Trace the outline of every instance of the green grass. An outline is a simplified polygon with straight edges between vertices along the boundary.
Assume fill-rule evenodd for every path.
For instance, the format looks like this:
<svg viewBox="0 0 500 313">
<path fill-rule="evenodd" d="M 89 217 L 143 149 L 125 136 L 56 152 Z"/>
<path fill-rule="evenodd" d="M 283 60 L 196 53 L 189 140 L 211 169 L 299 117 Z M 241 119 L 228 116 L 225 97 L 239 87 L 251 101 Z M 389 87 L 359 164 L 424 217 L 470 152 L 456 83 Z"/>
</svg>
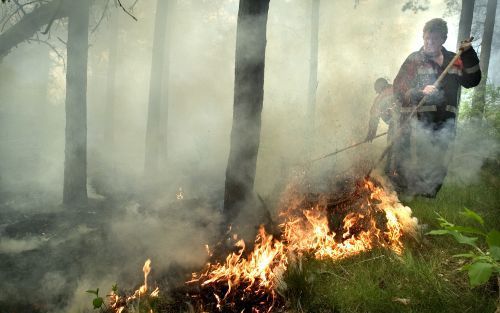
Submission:
<svg viewBox="0 0 500 313">
<path fill-rule="evenodd" d="M 498 289 L 493 278 L 488 285 L 475 288 L 469 288 L 467 273 L 457 270 L 462 264 L 460 260 L 450 257 L 454 254 L 467 251 L 466 247 L 459 245 L 452 239 L 445 236 L 424 236 L 420 243 L 408 239 L 403 255 L 399 256 L 387 250 L 377 250 L 337 262 L 316 260 L 304 258 L 300 265 L 290 268 L 285 279 L 287 286 L 285 294 L 294 310 L 298 312 L 334 312 L 338 313 L 395 312 L 451 312 L 459 312 L 486 313 L 495 311 L 498 294 Z M 466 207 L 472 209 L 483 216 L 488 227 L 499 228 L 500 222 L 499 206 L 500 200 L 498 181 L 490 174 L 485 172 L 480 183 L 470 186 L 445 185 L 436 199 L 416 198 L 404 203 L 411 207 L 420 224 L 429 224 L 429 230 L 440 227 L 435 217 L 437 212 L 450 221 L 459 224 L 468 224 L 467 220 L 458 213 Z"/>
</svg>

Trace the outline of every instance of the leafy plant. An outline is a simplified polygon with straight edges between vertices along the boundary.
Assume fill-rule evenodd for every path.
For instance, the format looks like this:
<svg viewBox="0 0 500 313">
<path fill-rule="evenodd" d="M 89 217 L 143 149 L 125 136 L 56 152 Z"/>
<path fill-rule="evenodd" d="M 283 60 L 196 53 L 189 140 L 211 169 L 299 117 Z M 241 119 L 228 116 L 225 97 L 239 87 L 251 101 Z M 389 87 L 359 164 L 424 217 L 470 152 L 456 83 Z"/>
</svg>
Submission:
<svg viewBox="0 0 500 313">
<path fill-rule="evenodd" d="M 103 309 L 103 305 L 105 307 L 103 298 L 99 296 L 99 288 L 95 289 L 97 290 L 88 290 L 85 292 L 96 295 L 92 302 L 94 310 L 95 309 Z"/>
<path fill-rule="evenodd" d="M 492 275 L 496 275 L 499 280 L 500 268 L 500 231 L 496 230 L 486 230 L 484 224 L 483 218 L 475 212 L 466 208 L 461 214 L 478 225 L 478 227 L 468 226 L 461 226 L 450 223 L 445 218 L 438 214 L 438 220 L 440 223 L 441 229 L 431 231 L 426 234 L 433 235 L 451 235 L 458 243 L 466 245 L 472 248 L 469 252 L 455 255 L 453 257 L 468 259 L 470 261 L 460 269 L 467 271 L 471 287 L 479 286 L 486 283 L 490 279 Z"/>
</svg>

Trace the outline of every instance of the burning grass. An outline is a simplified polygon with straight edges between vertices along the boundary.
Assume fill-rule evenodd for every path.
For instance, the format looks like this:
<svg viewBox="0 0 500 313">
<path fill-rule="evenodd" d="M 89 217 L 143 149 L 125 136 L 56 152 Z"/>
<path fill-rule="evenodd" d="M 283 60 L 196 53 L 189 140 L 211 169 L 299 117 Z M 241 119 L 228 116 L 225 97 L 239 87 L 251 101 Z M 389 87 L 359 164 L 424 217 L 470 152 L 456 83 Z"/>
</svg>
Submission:
<svg viewBox="0 0 500 313">
<path fill-rule="evenodd" d="M 411 217 L 411 210 L 401 205 L 395 194 L 376 179 L 366 179 L 355 182 L 349 193 L 313 194 L 301 192 L 301 183 L 289 184 L 282 197 L 280 215 L 280 238 L 276 238 L 269 234 L 261 226 L 252 251 L 246 251 L 244 242 L 235 236 L 234 251 L 228 254 L 223 262 L 207 263 L 202 271 L 193 273 L 184 292 L 185 300 L 192 312 L 279 312 L 285 309 L 285 299 L 279 291 L 284 289 L 283 276 L 290 264 L 306 255 L 318 259 L 341 260 L 378 247 L 389 249 L 400 255 L 403 250 L 402 236 L 406 234 L 414 234 L 417 226 L 416 219 Z M 147 290 L 147 273 L 145 283 L 136 293 L 143 296 Z"/>
<path fill-rule="evenodd" d="M 298 191 L 301 185 L 291 184 L 286 190 L 282 200 L 280 217 L 282 221 L 280 225 L 282 236 L 278 240 L 261 228 L 257 237 L 253 251 L 244 257 L 245 245 L 241 240 L 236 243 L 237 251 L 228 255 L 225 262 L 212 264 L 208 263 L 202 272 L 194 273 L 188 284 L 198 284 L 203 294 L 208 295 L 208 300 L 212 302 L 211 306 L 222 312 L 243 312 L 251 308 L 252 312 L 269 312 L 276 308 L 276 303 L 284 303 L 284 299 L 276 292 L 283 275 L 292 260 L 303 255 L 311 255 L 318 259 L 326 259 L 337 260 L 346 258 L 377 247 L 389 248 L 398 254 L 402 254 L 403 246 L 401 239 L 404 233 L 414 234 L 417 224 L 416 219 L 411 218 L 411 210 L 401 205 L 394 193 L 386 192 L 381 183 L 366 179 L 355 183 L 354 191 L 340 197 L 336 195 L 306 195 Z"/>
</svg>

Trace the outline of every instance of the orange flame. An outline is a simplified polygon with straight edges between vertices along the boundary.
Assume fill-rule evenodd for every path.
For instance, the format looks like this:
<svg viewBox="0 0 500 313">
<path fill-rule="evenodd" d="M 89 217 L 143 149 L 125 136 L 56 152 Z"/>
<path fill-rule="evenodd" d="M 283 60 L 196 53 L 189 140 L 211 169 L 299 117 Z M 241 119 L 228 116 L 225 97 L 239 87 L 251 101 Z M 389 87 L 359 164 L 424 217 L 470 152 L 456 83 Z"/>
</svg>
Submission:
<svg viewBox="0 0 500 313">
<path fill-rule="evenodd" d="M 207 264 L 205 272 L 199 274 L 194 272 L 191 282 L 200 282 L 202 286 L 218 283 L 226 283 L 228 288 L 224 295 L 214 294 L 218 308 L 236 287 L 245 286 L 244 291 L 257 293 L 268 292 L 274 297 L 274 291 L 281 276 L 287 268 L 290 255 L 300 255 L 308 253 L 319 259 L 331 258 L 335 260 L 352 256 L 371 249 L 376 246 L 386 247 L 398 254 L 402 253 L 403 245 L 401 239 L 404 232 L 412 233 L 416 228 L 416 219 L 411 217 L 411 210 L 401 205 L 394 192 L 386 192 L 382 187 L 376 186 L 371 180 L 366 180 L 358 186 L 362 200 L 355 203 L 361 208 L 354 209 L 343 218 L 341 228 L 342 233 L 338 235 L 330 229 L 328 221 L 327 206 L 327 201 L 322 198 L 313 205 L 304 209 L 306 197 L 297 192 L 293 186 L 289 186 L 285 194 L 285 208 L 279 215 L 285 220 L 280 226 L 283 236 L 282 241 L 276 240 L 261 227 L 255 243 L 254 249 L 246 259 L 243 255 L 245 244 L 242 240 L 237 242 L 238 252 L 232 253 L 228 256 L 223 264 Z M 382 228 L 376 220 L 375 216 L 385 216 L 385 221 Z"/>
</svg>

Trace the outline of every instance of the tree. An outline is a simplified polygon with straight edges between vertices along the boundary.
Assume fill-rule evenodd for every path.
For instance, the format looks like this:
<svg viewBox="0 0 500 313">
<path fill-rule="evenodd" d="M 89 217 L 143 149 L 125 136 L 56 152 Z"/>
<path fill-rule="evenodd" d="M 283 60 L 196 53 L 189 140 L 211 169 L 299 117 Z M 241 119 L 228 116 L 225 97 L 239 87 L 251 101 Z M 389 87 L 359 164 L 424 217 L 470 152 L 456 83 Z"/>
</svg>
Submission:
<svg viewBox="0 0 500 313">
<path fill-rule="evenodd" d="M 146 136 L 145 161 L 145 176 L 149 179 L 157 176 L 160 169 L 161 162 L 165 160 L 165 156 L 160 153 L 165 150 L 167 135 L 166 129 L 168 113 L 167 108 L 168 106 L 167 97 L 162 97 L 162 92 L 164 84 L 166 80 L 164 76 L 165 52 L 167 26 L 168 0 L 157 0 L 154 34 L 152 62 L 151 70 L 149 100 Z"/>
<path fill-rule="evenodd" d="M 107 71 L 106 93 L 105 116 L 106 125 L 104 131 L 104 141 L 107 152 L 105 152 L 111 162 L 111 172 L 114 173 L 114 167 L 115 157 L 114 153 L 115 149 L 114 126 L 115 112 L 115 86 L 117 67 L 118 30 L 118 23 L 119 15 L 111 16 L 109 35 L 109 59 Z"/>
<path fill-rule="evenodd" d="M 52 1 L 39 5 L 30 12 L 23 15 L 23 16 L 20 20 L 5 31 L 0 36 L 0 58 L 8 54 L 12 48 L 25 41 L 31 38 L 38 30 L 45 25 L 50 24 L 55 20 L 68 16 L 69 8 L 71 1 L 67 0 L 63 0 L 59 1 Z"/>
<path fill-rule="evenodd" d="M 488 69 L 489 65 L 495 20 L 497 0 L 488 0 L 487 5 L 486 15 L 483 32 L 480 55 L 480 64 L 482 71 L 482 78 L 480 84 L 476 87 L 473 100 L 475 108 L 473 112 L 473 116 L 480 119 L 484 118 L 485 108 L 485 101 L 486 87 L 488 76 Z"/>
<path fill-rule="evenodd" d="M 67 56 L 66 89 L 66 118 L 65 141 L 64 183 L 63 188 L 63 205 L 85 205 L 87 201 L 87 111 L 86 95 L 87 89 L 87 71 L 88 49 L 89 23 L 89 16 L 90 4 L 89 0 L 73 0 L 69 8 L 68 25 Z"/>
<path fill-rule="evenodd" d="M 230 142 L 230 149 L 226 174 L 224 202 L 224 211 L 226 222 L 230 223 L 236 218 L 247 201 L 253 198 L 253 190 L 256 171 L 256 164 L 260 140 L 261 122 L 261 116 L 263 105 L 263 97 L 267 18 L 270 0 L 240 0 L 237 24 L 236 44 L 235 77 L 233 111 L 233 121 Z"/>
<path fill-rule="evenodd" d="M 461 41 L 466 39 L 470 37 L 473 17 L 475 0 L 462 0 L 462 4 L 460 16 L 458 36 L 457 39 L 457 47 L 459 46 Z"/>
<path fill-rule="evenodd" d="M 318 68 L 318 40 L 319 20 L 319 16 L 320 0 L 312 0 L 311 21 L 311 27 L 310 50 L 310 68 L 308 102 L 308 142 L 314 142 L 315 115 L 316 99 L 316 94 L 318 82 L 317 78 Z M 312 147 L 308 146 L 308 151 L 312 151 Z"/>
</svg>

